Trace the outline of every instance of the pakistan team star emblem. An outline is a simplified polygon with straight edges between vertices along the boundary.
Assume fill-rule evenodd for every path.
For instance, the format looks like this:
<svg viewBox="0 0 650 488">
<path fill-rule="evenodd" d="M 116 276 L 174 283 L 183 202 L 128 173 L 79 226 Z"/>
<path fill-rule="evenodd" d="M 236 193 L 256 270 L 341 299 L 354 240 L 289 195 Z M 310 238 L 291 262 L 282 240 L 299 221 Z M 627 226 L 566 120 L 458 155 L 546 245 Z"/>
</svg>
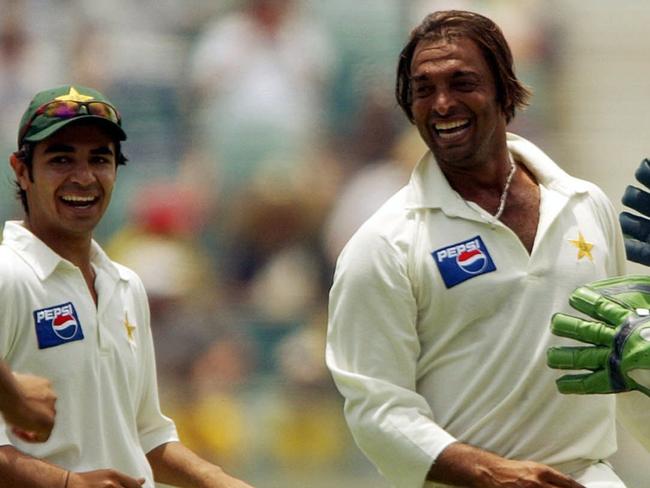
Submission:
<svg viewBox="0 0 650 488">
<path fill-rule="evenodd" d="M 135 325 L 129 322 L 128 316 L 128 312 L 125 312 L 124 326 L 127 334 L 128 339 L 130 343 L 135 343 L 135 338 L 134 333 L 136 329 Z"/>
<path fill-rule="evenodd" d="M 578 249 L 577 259 L 580 260 L 585 257 L 589 258 L 590 261 L 593 261 L 593 257 L 591 251 L 593 244 L 586 241 L 584 237 L 581 232 L 578 232 L 578 239 L 574 240 L 569 240 L 570 243 Z"/>
<path fill-rule="evenodd" d="M 93 99 L 95 97 L 81 94 L 72 86 L 71 86 L 68 94 L 62 95 L 56 98 L 56 100 L 66 101 L 85 102 Z"/>
</svg>

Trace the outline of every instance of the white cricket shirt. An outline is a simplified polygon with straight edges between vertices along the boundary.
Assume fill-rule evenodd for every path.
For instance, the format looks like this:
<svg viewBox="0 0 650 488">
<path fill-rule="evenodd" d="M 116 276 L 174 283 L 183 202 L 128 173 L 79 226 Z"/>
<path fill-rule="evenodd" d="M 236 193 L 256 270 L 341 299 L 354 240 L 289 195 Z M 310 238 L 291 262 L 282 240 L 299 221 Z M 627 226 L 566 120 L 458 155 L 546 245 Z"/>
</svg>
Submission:
<svg viewBox="0 0 650 488">
<path fill-rule="evenodd" d="M 178 439 L 174 423 L 160 412 L 157 388 L 154 354 L 147 298 L 141 281 L 132 271 L 110 260 L 94 241 L 92 247 L 92 263 L 97 275 L 95 284 L 99 299 L 96 307 L 79 269 L 55 253 L 18 222 L 6 222 L 0 249 L 0 302 L 4 305 L 0 326 L 0 355 L 15 371 L 36 374 L 50 379 L 58 396 L 55 426 L 49 441 L 42 444 L 24 443 L 11 434 L 0 417 L 0 444 L 11 444 L 23 452 L 73 471 L 113 468 L 132 476 L 147 478 L 146 487 L 154 487 L 153 476 L 145 454 L 159 445 Z"/>
<path fill-rule="evenodd" d="M 568 176 L 537 147 L 522 138 L 508 134 L 508 147 L 515 159 L 525 164 L 537 179 L 541 191 L 540 218 L 534 245 L 530 256 L 516 234 L 477 205 L 462 199 L 450 186 L 430 153 L 424 156 L 416 168 L 408 185 L 382 206 L 356 233 L 340 255 L 330 296 L 327 363 L 345 400 L 345 416 L 358 445 L 395 487 L 420 488 L 432 463 L 444 448 L 457 439 L 509 458 L 535 460 L 572 473 L 615 451 L 615 397 L 560 395 L 553 381 L 561 374 L 545 366 L 547 347 L 573 342 L 551 335 L 550 322 L 553 312 L 577 313 L 568 306 L 568 296 L 577 286 L 624 272 L 624 246 L 615 211 L 603 192 L 593 184 Z"/>
</svg>

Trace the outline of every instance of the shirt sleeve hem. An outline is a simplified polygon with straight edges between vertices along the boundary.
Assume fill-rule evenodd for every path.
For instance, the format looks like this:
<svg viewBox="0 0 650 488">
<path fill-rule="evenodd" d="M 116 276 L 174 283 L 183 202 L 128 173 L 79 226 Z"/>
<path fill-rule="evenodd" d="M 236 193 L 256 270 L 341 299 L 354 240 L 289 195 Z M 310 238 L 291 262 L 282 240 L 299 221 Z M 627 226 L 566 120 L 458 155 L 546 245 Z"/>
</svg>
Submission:
<svg viewBox="0 0 650 488">
<path fill-rule="evenodd" d="M 179 437 L 177 431 L 174 425 L 172 424 L 164 428 L 140 436 L 140 443 L 145 453 L 148 453 L 154 449 L 164 444 L 171 442 L 179 442 Z"/>
</svg>

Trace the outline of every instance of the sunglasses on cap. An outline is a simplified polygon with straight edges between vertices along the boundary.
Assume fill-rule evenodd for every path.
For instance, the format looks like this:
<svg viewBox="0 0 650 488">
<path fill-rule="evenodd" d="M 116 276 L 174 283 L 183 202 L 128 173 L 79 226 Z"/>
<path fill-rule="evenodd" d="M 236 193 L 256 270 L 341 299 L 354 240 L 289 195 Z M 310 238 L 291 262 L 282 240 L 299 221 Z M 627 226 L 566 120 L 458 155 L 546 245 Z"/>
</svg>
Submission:
<svg viewBox="0 0 650 488">
<path fill-rule="evenodd" d="M 26 134 L 32 126 L 37 118 L 42 116 L 64 120 L 86 115 L 96 116 L 105 119 L 118 125 L 121 123 L 121 118 L 116 108 L 106 102 L 100 101 L 84 101 L 62 100 L 53 100 L 37 108 L 33 114 L 20 131 L 19 140 L 22 141 Z"/>
</svg>

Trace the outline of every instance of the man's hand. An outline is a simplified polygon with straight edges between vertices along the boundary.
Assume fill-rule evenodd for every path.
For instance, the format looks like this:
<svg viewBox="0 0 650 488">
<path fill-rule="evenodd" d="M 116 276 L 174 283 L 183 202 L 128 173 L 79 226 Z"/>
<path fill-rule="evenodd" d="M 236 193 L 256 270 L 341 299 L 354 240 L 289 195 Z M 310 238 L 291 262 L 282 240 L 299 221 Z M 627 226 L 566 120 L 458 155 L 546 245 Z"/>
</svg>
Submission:
<svg viewBox="0 0 650 488">
<path fill-rule="evenodd" d="M 650 265 L 650 220 L 644 217 L 650 217 L 650 193 L 634 186 L 628 186 L 622 199 L 623 204 L 640 213 L 642 216 L 637 215 L 627 212 L 622 212 L 619 218 L 622 229 L 625 236 L 625 243 L 627 258 L 631 261 L 646 265 Z M 635 173 L 636 178 L 646 189 L 650 187 L 650 160 L 644 159 Z"/>
<path fill-rule="evenodd" d="M 70 472 L 66 484 L 66 488 L 139 488 L 146 482 L 144 478 L 135 479 L 117 471 L 109 469 L 99 470 L 80 473 Z"/>
<path fill-rule="evenodd" d="M 556 381 L 560 393 L 599 394 L 638 390 L 650 396 L 650 276 L 626 276 L 594 282 L 576 289 L 569 298 L 571 306 L 597 320 L 591 321 L 563 314 L 555 314 L 552 319 L 551 328 L 554 334 L 594 345 L 585 347 L 554 347 L 547 350 L 547 362 L 550 367 L 559 369 L 590 370 L 591 373 L 564 375 Z"/>
<path fill-rule="evenodd" d="M 26 374 L 14 374 L 17 385 L 17 394 L 15 400 L 8 402 L 3 411 L 3 415 L 6 421 L 12 425 L 14 434 L 23 440 L 29 442 L 43 442 L 48 439 L 54 426 L 55 414 L 55 404 L 57 397 L 49 380 L 37 376 Z"/>
<path fill-rule="evenodd" d="M 511 460 L 469 445 L 461 443 L 454 443 L 449 446 L 441 453 L 432 466 L 427 477 L 428 480 L 463 486 L 479 486 L 483 488 L 513 488 L 517 487 L 528 488 L 585 488 L 584 486 L 568 476 L 543 464 L 530 461 Z"/>
</svg>

